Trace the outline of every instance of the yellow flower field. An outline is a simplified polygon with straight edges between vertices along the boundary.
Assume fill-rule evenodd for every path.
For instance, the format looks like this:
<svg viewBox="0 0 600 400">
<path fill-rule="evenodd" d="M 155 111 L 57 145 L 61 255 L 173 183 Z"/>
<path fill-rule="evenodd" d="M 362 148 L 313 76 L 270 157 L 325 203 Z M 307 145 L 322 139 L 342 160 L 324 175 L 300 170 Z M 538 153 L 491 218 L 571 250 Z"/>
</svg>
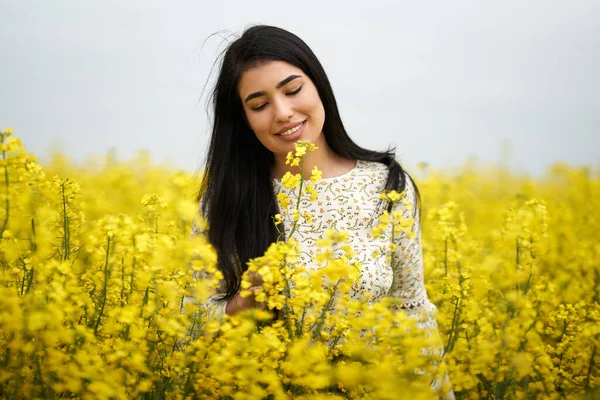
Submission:
<svg viewBox="0 0 600 400">
<path fill-rule="evenodd" d="M 153 164 L 145 154 L 126 162 L 108 159 L 77 166 L 61 155 L 42 167 L 7 128 L 0 136 L 0 398 L 97 398 L 344 399 L 433 398 L 430 382 L 447 371 L 457 398 L 597 398 L 600 394 L 600 171 L 557 164 L 541 179 L 526 178 L 498 169 L 478 170 L 468 165 L 452 174 L 421 167 L 411 172 L 421 192 L 426 284 L 430 299 L 438 308 L 439 329 L 445 352 L 442 359 L 428 350 L 436 340 L 421 334 L 414 320 L 392 310 L 391 300 L 370 306 L 336 297 L 355 278 L 357 269 L 344 245 L 344 232 L 329 232 L 320 245 L 323 270 L 306 275 L 300 267 L 291 270 L 295 257 L 294 239 L 274 244 L 264 256 L 252 261 L 250 269 L 265 276 L 265 290 L 258 296 L 280 315 L 258 310 L 218 322 L 208 318 L 200 303 L 215 291 L 220 277 L 214 252 L 201 236 L 191 234 L 193 223 L 201 227 L 195 200 L 199 176 Z M 289 159 L 300 164 L 308 146 Z M 299 186 L 303 179 L 289 175 L 285 183 Z M 310 217 L 297 209 L 296 223 Z M 320 179 L 319 170 L 312 172 L 313 181 Z M 301 188 L 311 197 L 314 187 Z M 393 218 L 401 230 L 405 221 Z M 328 288 L 321 288 L 322 281 L 332 281 Z M 278 199 L 294 205 L 294 198 Z"/>
</svg>

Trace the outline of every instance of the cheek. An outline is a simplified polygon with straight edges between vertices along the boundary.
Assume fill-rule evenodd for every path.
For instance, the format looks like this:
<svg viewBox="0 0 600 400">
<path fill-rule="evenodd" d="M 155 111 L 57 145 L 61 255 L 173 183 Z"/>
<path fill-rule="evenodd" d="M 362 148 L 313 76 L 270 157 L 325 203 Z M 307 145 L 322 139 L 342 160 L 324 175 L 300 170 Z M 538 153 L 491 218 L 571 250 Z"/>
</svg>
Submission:
<svg viewBox="0 0 600 400">
<path fill-rule="evenodd" d="M 315 117 L 320 117 L 324 116 L 324 107 L 320 98 L 315 88 L 314 87 L 309 96 L 305 100 L 306 107 L 310 110 L 311 113 L 315 115 Z"/>
<path fill-rule="evenodd" d="M 254 131 L 258 129 L 261 123 L 260 122 L 261 118 L 260 118 L 259 114 L 258 114 L 251 112 L 246 112 L 246 118 L 247 122 L 250 127 Z"/>
<path fill-rule="evenodd" d="M 322 122 L 325 118 L 325 114 L 324 107 L 318 96 L 316 98 L 312 99 L 312 100 L 309 105 L 310 109 L 309 111 L 310 113 L 316 121 Z"/>
<path fill-rule="evenodd" d="M 247 114 L 247 120 L 250 127 L 255 133 L 258 136 L 263 136 L 270 133 L 271 125 L 270 119 L 266 110 L 259 113 L 255 113 Z"/>
</svg>

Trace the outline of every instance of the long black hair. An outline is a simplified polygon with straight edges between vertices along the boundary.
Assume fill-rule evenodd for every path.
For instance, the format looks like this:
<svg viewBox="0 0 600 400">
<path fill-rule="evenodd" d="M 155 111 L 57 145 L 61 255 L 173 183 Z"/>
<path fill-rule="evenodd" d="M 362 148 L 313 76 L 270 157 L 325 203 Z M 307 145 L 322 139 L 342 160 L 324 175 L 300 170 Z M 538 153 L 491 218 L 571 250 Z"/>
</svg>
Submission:
<svg viewBox="0 0 600 400">
<path fill-rule="evenodd" d="M 395 149 L 390 149 L 383 152 L 371 151 L 358 146 L 348 135 L 341 120 L 332 88 L 323 67 L 309 47 L 297 36 L 283 29 L 271 26 L 260 25 L 249 28 L 223 52 L 220 71 L 211 96 L 212 105 L 214 109 L 212 135 L 207 154 L 204 175 L 198 196 L 203 214 L 208 224 L 207 238 L 216 250 L 220 269 L 223 273 L 226 285 L 222 300 L 232 298 L 240 289 L 241 277 L 250 259 L 263 255 L 270 244 L 277 240 L 278 233 L 271 219 L 279 211 L 271 181 L 271 170 L 274 165 L 274 155 L 259 142 L 246 120 L 241 99 L 238 93 L 238 84 L 242 73 L 264 62 L 273 61 L 284 61 L 302 70 L 314 83 L 324 107 L 325 119 L 322 133 L 330 149 L 341 157 L 356 160 L 373 161 L 385 164 L 389 168 L 386 190 L 404 190 L 406 184 L 405 173 L 395 158 Z"/>
</svg>

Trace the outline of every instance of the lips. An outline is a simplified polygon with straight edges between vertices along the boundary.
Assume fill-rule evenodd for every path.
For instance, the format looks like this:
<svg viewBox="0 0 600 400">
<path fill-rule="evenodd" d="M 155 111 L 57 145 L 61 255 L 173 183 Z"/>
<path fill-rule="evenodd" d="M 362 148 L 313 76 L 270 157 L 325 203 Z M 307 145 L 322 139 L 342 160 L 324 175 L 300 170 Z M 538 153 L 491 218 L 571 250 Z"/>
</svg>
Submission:
<svg viewBox="0 0 600 400">
<path fill-rule="evenodd" d="M 290 142 L 294 142 L 300 139 L 302 136 L 307 123 L 305 120 L 303 123 L 297 125 L 289 130 L 285 131 L 283 134 L 273 135 L 279 140 Z"/>
<path fill-rule="evenodd" d="M 307 121 L 299 121 L 301 122 L 292 123 L 287 125 L 274 134 L 277 135 L 281 135 L 289 131 L 290 130 L 300 126 L 301 125 Z"/>
</svg>

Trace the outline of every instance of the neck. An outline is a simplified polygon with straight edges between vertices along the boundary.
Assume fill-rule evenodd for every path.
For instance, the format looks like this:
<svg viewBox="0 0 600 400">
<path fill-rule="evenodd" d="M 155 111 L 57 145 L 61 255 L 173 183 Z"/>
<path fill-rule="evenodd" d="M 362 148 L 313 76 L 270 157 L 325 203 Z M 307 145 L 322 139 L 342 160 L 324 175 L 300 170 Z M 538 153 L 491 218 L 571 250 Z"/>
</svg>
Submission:
<svg viewBox="0 0 600 400">
<path fill-rule="evenodd" d="M 355 164 L 354 160 L 345 159 L 332 151 L 328 146 L 322 135 L 316 143 L 318 149 L 304 157 L 304 179 L 309 179 L 312 169 L 316 166 L 319 170 L 323 172 L 323 178 L 335 177 L 345 173 L 354 168 Z M 284 174 L 288 171 L 293 174 L 301 173 L 301 167 L 292 167 L 285 164 L 286 154 L 282 155 L 275 155 L 275 164 L 272 170 L 272 176 L 278 179 L 282 178 Z"/>
</svg>

